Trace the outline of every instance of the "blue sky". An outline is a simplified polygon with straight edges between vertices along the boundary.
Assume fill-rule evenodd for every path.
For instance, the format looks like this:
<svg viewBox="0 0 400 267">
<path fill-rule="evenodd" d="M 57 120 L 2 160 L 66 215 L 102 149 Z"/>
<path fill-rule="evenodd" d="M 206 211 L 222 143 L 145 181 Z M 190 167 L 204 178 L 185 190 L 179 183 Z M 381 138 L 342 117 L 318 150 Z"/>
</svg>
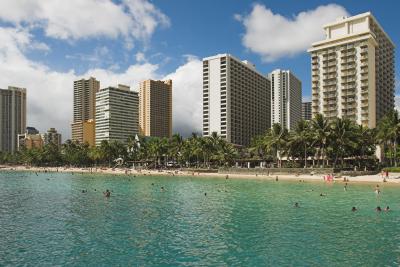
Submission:
<svg viewBox="0 0 400 267">
<path fill-rule="evenodd" d="M 104 0 L 72 0 L 68 1 L 54 0 L 32 1 L 28 4 L 19 4 L 12 0 L 5 0 L 0 3 L 0 71 L 0 89 L 12 85 L 28 88 L 28 124 L 36 127 L 43 131 L 50 127 L 57 127 L 66 138 L 70 137 L 69 126 L 72 116 L 72 83 L 74 79 L 93 75 L 99 79 L 102 87 L 122 83 L 129 84 L 134 90 L 140 80 L 148 78 L 162 79 L 167 77 L 174 79 L 174 130 L 186 134 L 201 129 L 201 58 L 220 53 L 230 53 L 241 59 L 251 60 L 260 72 L 267 73 L 276 68 L 289 69 L 303 82 L 303 96 L 310 97 L 310 60 L 306 50 L 311 42 L 307 37 L 311 36 L 315 41 L 323 38 L 322 24 L 344 14 L 351 15 L 371 11 L 396 45 L 399 44 L 398 20 L 397 15 L 400 5 L 399 1 L 254 1 L 203 0 L 199 1 L 171 0 L 122 0 L 118 1 Z M 284 26 L 275 30 L 267 27 L 267 36 L 254 29 L 257 25 L 262 26 L 274 23 Z M 396 53 L 396 77 L 399 77 L 398 64 L 400 56 Z M 299 35 L 290 34 L 294 29 L 298 29 Z M 305 27 L 295 28 L 301 24 Z"/>
</svg>

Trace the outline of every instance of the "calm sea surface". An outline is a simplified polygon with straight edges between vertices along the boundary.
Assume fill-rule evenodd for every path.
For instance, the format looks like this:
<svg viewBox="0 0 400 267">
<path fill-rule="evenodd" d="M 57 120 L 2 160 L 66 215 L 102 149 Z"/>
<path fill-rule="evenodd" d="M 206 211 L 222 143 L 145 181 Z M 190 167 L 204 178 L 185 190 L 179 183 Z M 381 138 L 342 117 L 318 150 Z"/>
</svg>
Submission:
<svg viewBox="0 0 400 267">
<path fill-rule="evenodd" d="M 328 185 L 322 183 L 221 179 L 203 179 L 188 177 L 124 177 L 114 176 L 42 173 L 16 173 L 0 172 L 0 266 L 52 266 L 56 265 L 85 266 L 296 266 L 400 266 L 400 186 L 381 185 L 382 193 L 379 197 L 374 196 L 373 185 L 349 185 L 347 192 L 343 191 L 343 183 Z M 382 207 L 390 206 L 393 211 L 377 213 L 373 210 L 378 204 Z M 112 191 L 111 198 L 105 198 L 102 193 L 107 189 Z M 356 206 L 360 211 L 351 212 L 351 206 Z M 300 202 L 300 208 L 293 208 L 294 202 Z M 327 197 L 320 197 L 319 193 L 326 193 Z M 166 189 L 163 193 L 161 187 Z"/>
</svg>

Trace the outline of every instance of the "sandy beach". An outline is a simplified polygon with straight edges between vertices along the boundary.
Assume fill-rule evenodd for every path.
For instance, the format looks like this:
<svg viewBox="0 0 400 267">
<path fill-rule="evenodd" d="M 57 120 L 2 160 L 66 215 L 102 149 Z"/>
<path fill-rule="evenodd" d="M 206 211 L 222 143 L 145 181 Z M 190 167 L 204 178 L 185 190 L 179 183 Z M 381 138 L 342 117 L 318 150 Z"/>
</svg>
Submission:
<svg viewBox="0 0 400 267">
<path fill-rule="evenodd" d="M 144 176 L 148 175 L 155 176 L 191 176 L 200 178 L 205 177 L 211 178 L 212 177 L 235 179 L 249 179 L 272 180 L 290 180 L 297 181 L 301 180 L 319 182 L 324 182 L 324 175 L 319 174 L 317 175 L 299 175 L 281 174 L 277 175 L 275 174 L 271 175 L 249 174 L 230 174 L 197 172 L 177 170 L 135 170 L 127 168 L 87 168 L 65 167 L 40 167 L 18 166 L 14 166 L 0 165 L 0 171 L 19 171 L 42 172 L 78 173 L 85 174 L 100 174 L 123 175 L 129 175 Z M 333 178 L 335 182 L 378 183 L 384 183 L 381 173 L 376 175 L 371 175 L 351 177 L 345 176 Z M 389 177 L 385 183 L 388 184 L 400 184 L 400 173 L 389 173 Z M 343 181 L 345 177 L 348 181 Z"/>
</svg>

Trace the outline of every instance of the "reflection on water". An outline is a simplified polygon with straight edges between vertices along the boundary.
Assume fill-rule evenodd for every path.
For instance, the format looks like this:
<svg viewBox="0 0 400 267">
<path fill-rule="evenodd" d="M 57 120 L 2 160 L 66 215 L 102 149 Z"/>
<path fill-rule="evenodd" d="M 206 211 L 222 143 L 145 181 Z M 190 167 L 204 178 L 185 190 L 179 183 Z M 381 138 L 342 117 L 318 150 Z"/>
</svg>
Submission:
<svg viewBox="0 0 400 267">
<path fill-rule="evenodd" d="M 173 177 L 129 177 L 78 175 L 44 173 L 38 174 L 0 172 L 0 265 L 102 265 L 177 266 L 181 265 L 254 266 L 279 265 L 357 266 L 400 265 L 400 241 L 399 228 L 400 201 L 399 186 L 382 186 L 382 193 L 378 198 L 373 192 L 373 185 L 349 185 L 346 193 L 343 189 L 343 184 L 301 183 L 278 181 L 208 179 Z M 382 207 L 391 206 L 392 211 L 378 213 L 373 210 L 378 204 Z M 111 198 L 106 198 L 101 193 L 107 189 L 111 190 Z M 300 208 L 293 208 L 294 202 L 299 202 Z M 354 205 L 358 208 L 358 212 L 350 212 Z M 327 194 L 321 198 L 320 193 Z"/>
</svg>

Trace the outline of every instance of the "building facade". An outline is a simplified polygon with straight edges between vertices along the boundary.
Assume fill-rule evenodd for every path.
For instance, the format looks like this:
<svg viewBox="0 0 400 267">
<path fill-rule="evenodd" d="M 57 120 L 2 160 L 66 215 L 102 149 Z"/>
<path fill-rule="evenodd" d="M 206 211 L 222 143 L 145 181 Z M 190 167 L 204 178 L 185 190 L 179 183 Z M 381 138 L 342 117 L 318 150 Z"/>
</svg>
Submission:
<svg viewBox="0 0 400 267">
<path fill-rule="evenodd" d="M 48 144 L 52 143 L 58 146 L 61 146 L 61 139 L 62 137 L 60 133 L 59 134 L 55 128 L 51 128 L 45 133 L 41 134 L 41 136 L 43 140 L 44 145 L 48 145 Z"/>
<path fill-rule="evenodd" d="M 327 119 L 333 119 L 337 117 L 350 119 L 361 125 L 373 128 L 386 113 L 394 108 L 395 79 L 394 66 L 394 44 L 371 13 L 367 12 L 353 17 L 344 17 L 330 24 L 324 26 L 327 39 L 312 44 L 312 48 L 308 50 L 311 54 L 312 82 L 312 114 L 322 113 Z"/>
<path fill-rule="evenodd" d="M 94 120 L 88 120 L 86 121 L 73 123 L 71 124 L 72 134 L 73 138 L 71 139 L 80 143 L 88 143 L 90 147 L 95 146 L 95 124 Z"/>
<path fill-rule="evenodd" d="M 302 93 L 302 85 L 300 80 L 291 72 L 287 70 L 283 70 L 277 69 L 267 75 L 271 83 L 271 124 L 277 123 L 282 125 L 285 129 L 291 130 L 295 128 L 297 124 L 301 119 Z"/>
<path fill-rule="evenodd" d="M 140 83 L 139 100 L 139 122 L 140 134 L 145 136 L 160 137 L 165 137 L 170 138 L 172 135 L 172 80 L 161 81 L 147 80 Z"/>
<path fill-rule="evenodd" d="M 17 147 L 18 151 L 22 150 L 24 148 L 29 150 L 30 149 L 36 148 L 38 149 L 42 148 L 44 144 L 42 136 L 39 134 L 30 134 L 27 132 L 24 134 L 19 134 L 17 138 Z"/>
<path fill-rule="evenodd" d="M 303 102 L 302 105 L 302 119 L 305 120 L 311 120 L 312 118 L 312 103 L 310 102 Z"/>
<path fill-rule="evenodd" d="M 139 97 L 137 92 L 131 91 L 129 86 L 119 85 L 116 87 L 110 87 L 102 89 L 96 94 L 96 115 L 95 134 L 96 146 L 100 145 L 103 140 L 112 141 L 119 141 L 126 144 L 128 138 L 139 133 L 138 113 L 139 109 Z"/>
<path fill-rule="evenodd" d="M 263 133 L 271 127 L 271 97 L 270 84 L 269 80 L 256 70 L 254 65 L 247 61 L 241 61 L 229 54 L 220 54 L 215 56 L 209 57 L 203 59 L 203 136 L 211 136 L 214 131 L 229 142 L 237 145 L 246 146 L 250 144 L 252 138 Z"/>
<path fill-rule="evenodd" d="M 0 89 L 0 151 L 14 153 L 18 148 L 18 135 L 24 133 L 26 128 L 26 89 L 9 86 L 8 89 Z"/>
<path fill-rule="evenodd" d="M 71 125 L 72 136 L 72 140 L 82 143 L 86 142 L 93 146 L 95 142 L 93 131 L 94 131 L 95 119 L 95 112 L 96 94 L 100 88 L 100 82 L 95 79 L 96 78 L 90 77 L 92 78 L 74 81 L 73 111 L 73 121 Z M 89 138 L 93 137 L 93 139 Z"/>
</svg>

